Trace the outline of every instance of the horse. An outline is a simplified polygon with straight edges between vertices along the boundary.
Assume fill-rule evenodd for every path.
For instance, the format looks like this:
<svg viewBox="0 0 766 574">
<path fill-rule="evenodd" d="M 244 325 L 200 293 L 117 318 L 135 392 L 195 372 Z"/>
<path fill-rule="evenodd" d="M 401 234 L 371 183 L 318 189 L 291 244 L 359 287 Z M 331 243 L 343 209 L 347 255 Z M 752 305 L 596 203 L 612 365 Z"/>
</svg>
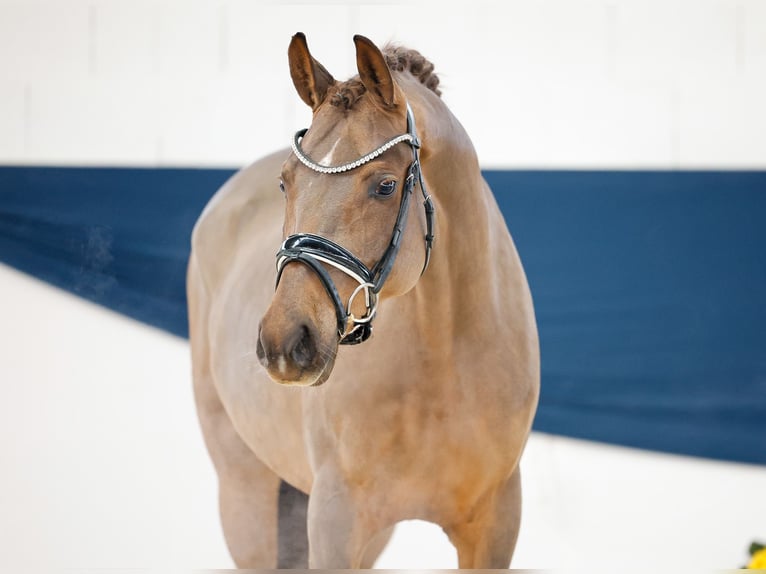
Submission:
<svg viewBox="0 0 766 574">
<path fill-rule="evenodd" d="M 302 547 L 305 551 L 288 566 L 300 568 L 371 568 L 399 521 L 417 519 L 440 525 L 456 549 L 460 568 L 508 568 L 516 543 L 521 515 L 520 459 L 532 426 L 539 395 L 539 346 L 532 299 L 520 258 L 490 188 L 482 177 L 476 152 L 463 127 L 443 102 L 433 64 L 417 51 L 393 44 L 380 49 L 364 36 L 354 36 L 358 76 L 338 82 L 310 53 L 303 33 L 292 36 L 288 50 L 290 76 L 299 97 L 312 109 L 311 125 L 294 136 L 290 145 L 236 172 L 211 199 L 194 226 L 187 276 L 187 290 L 194 395 L 205 443 L 218 476 L 220 516 L 227 546 L 238 568 L 272 568 L 286 565 L 281 548 L 280 484 L 301 493 L 291 515 L 305 518 Z"/>
</svg>

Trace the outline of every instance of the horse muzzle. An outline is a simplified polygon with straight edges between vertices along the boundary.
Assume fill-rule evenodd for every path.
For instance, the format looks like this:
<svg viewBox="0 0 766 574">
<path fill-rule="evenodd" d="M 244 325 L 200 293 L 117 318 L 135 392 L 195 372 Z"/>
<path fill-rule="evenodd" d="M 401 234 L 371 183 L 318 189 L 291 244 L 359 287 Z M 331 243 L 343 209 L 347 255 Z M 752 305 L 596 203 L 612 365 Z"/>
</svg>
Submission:
<svg viewBox="0 0 766 574">
<path fill-rule="evenodd" d="M 274 381 L 281 384 L 293 386 L 315 386 L 324 382 L 332 372 L 337 352 L 337 345 L 335 340 L 328 342 L 324 340 L 317 327 L 309 322 L 295 321 L 292 317 L 278 314 L 271 308 L 264 316 L 259 327 L 256 354 L 261 364 Z"/>
</svg>

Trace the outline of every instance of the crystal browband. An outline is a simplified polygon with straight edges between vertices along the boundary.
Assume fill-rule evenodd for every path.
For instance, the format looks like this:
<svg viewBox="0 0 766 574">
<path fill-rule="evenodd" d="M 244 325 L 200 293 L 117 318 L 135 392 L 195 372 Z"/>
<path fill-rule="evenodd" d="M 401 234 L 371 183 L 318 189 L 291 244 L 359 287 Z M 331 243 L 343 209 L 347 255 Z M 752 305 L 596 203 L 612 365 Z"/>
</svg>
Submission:
<svg viewBox="0 0 766 574">
<path fill-rule="evenodd" d="M 302 150 L 300 146 L 300 141 L 308 130 L 304 129 L 297 132 L 294 137 L 292 143 L 292 149 L 297 158 L 307 167 L 317 172 L 324 174 L 335 174 L 345 172 L 359 167 L 371 161 L 399 143 L 406 142 L 412 145 L 417 145 L 412 134 L 403 134 L 395 137 L 385 143 L 376 149 L 356 160 L 342 165 L 334 166 L 328 166 L 316 163 L 307 156 Z"/>
</svg>

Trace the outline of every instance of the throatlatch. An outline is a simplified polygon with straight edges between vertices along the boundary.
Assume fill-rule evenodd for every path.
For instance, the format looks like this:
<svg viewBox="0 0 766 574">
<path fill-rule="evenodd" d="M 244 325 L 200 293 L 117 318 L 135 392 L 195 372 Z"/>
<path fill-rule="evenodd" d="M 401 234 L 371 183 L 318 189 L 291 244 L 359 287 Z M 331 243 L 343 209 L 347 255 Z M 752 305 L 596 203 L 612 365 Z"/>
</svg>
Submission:
<svg viewBox="0 0 766 574">
<path fill-rule="evenodd" d="M 318 235 L 303 233 L 291 235 L 284 241 L 277 255 L 277 286 L 287 263 L 298 262 L 307 266 L 317 274 L 335 307 L 340 344 L 358 344 L 368 339 L 372 331 L 372 321 L 377 309 L 377 297 L 392 268 L 400 247 L 401 239 L 406 226 L 410 197 L 417 181 L 423 195 L 426 220 L 426 248 L 424 264 L 421 275 L 429 265 L 433 241 L 435 211 L 432 199 L 425 189 L 419 162 L 419 142 L 412 110 L 407 103 L 407 133 L 391 139 L 376 149 L 356 160 L 339 166 L 327 166 L 314 162 L 301 149 L 300 142 L 307 130 L 301 130 L 295 134 L 292 143 L 292 150 L 302 164 L 316 172 L 324 174 L 338 174 L 354 169 L 371 161 L 399 143 L 409 143 L 414 154 L 403 187 L 399 209 L 388 247 L 374 267 L 370 269 L 358 258 L 345 248 L 330 240 Z M 325 265 L 329 265 L 341 271 L 356 281 L 358 285 L 345 306 Z M 361 318 L 352 314 L 352 304 L 360 292 L 364 293 L 366 312 Z"/>
</svg>

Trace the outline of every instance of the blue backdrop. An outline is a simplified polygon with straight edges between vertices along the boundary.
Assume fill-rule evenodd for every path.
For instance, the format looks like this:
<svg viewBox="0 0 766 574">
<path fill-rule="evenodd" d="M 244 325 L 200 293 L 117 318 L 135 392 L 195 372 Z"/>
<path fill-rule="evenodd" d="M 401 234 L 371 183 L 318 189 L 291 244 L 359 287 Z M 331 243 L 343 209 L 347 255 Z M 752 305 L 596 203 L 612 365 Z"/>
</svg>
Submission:
<svg viewBox="0 0 766 574">
<path fill-rule="evenodd" d="M 492 187 L 521 253 L 535 300 L 542 350 L 542 393 L 535 428 L 541 431 L 669 452 L 766 464 L 766 172 L 488 171 L 484 174 Z M 203 206 L 233 170 L 1 167 L 0 172 L 0 261 L 96 302 L 180 336 L 186 336 L 185 270 L 191 229 Z"/>
</svg>

